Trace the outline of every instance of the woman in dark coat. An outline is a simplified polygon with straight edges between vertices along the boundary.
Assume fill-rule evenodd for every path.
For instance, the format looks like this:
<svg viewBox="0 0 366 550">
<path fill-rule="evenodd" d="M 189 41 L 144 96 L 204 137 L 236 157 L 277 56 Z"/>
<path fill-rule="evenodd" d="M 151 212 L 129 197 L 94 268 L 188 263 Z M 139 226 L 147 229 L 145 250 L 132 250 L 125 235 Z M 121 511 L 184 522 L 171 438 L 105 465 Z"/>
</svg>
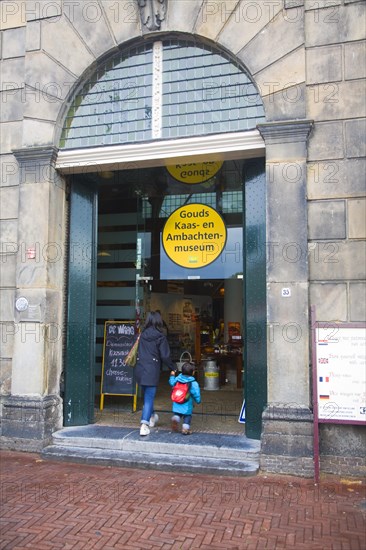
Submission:
<svg viewBox="0 0 366 550">
<path fill-rule="evenodd" d="M 154 401 L 159 381 L 162 363 L 166 364 L 170 370 L 175 370 L 176 366 L 171 359 L 170 348 L 166 337 L 163 331 L 163 322 L 160 313 L 155 311 L 148 314 L 145 325 L 140 337 L 137 356 L 137 360 L 135 369 L 137 382 L 141 387 L 143 394 L 143 406 L 141 418 L 140 436 L 144 436 L 150 434 L 150 427 L 154 427 L 158 420 L 158 416 L 154 411 Z"/>
</svg>

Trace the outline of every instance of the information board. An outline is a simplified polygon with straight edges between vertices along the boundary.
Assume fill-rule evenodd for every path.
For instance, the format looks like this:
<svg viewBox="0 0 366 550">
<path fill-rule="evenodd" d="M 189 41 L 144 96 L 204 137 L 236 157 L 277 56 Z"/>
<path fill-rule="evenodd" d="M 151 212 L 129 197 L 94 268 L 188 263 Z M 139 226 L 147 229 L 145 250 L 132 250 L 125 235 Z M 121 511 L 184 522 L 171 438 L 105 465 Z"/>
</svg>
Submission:
<svg viewBox="0 0 366 550">
<path fill-rule="evenodd" d="M 201 268 L 212 263 L 220 256 L 224 249 L 227 238 L 227 231 L 225 223 L 220 213 L 213 208 L 204 204 L 198 203 L 190 203 L 175 210 L 168 218 L 165 223 L 162 234 L 162 243 L 165 253 L 173 262 L 179 266 L 191 269 Z"/>
<path fill-rule="evenodd" d="M 124 360 L 138 336 L 138 331 L 134 321 L 105 321 L 103 349 L 102 376 L 101 383 L 101 394 L 100 409 L 103 410 L 104 402 L 104 395 L 121 395 L 134 397 L 133 406 L 133 410 L 136 411 L 137 386 L 135 382 L 134 368 L 125 364 Z"/>
<path fill-rule="evenodd" d="M 319 483 L 320 475 L 319 439 L 319 425 L 324 423 L 366 425 L 366 324 L 352 323 L 345 324 L 320 322 L 316 320 L 316 306 L 311 306 L 312 350 L 314 441 L 314 472 L 315 482 Z"/>
<path fill-rule="evenodd" d="M 320 323 L 316 325 L 316 396 L 318 407 L 318 421 L 356 424 L 366 422 L 366 330 L 364 326 L 328 324 Z"/>
</svg>

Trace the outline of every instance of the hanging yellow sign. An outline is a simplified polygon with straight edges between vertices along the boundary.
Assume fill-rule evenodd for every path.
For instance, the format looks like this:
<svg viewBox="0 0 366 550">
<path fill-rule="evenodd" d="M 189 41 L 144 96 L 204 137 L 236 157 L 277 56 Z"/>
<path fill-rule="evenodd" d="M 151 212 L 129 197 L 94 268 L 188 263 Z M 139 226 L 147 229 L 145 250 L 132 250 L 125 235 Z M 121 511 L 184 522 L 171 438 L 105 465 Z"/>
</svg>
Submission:
<svg viewBox="0 0 366 550">
<path fill-rule="evenodd" d="M 162 244 L 167 255 L 173 262 L 182 267 L 194 269 L 203 267 L 208 265 L 218 258 L 222 252 L 225 246 L 227 237 L 227 231 L 225 223 L 220 214 L 211 207 L 203 204 L 195 203 L 178 208 L 170 215 L 165 224 L 162 235 Z"/>
<path fill-rule="evenodd" d="M 223 165 L 223 161 L 211 161 L 207 162 L 182 164 L 175 164 L 166 167 L 171 176 L 178 181 L 189 184 L 195 184 L 204 183 L 216 175 Z"/>
</svg>

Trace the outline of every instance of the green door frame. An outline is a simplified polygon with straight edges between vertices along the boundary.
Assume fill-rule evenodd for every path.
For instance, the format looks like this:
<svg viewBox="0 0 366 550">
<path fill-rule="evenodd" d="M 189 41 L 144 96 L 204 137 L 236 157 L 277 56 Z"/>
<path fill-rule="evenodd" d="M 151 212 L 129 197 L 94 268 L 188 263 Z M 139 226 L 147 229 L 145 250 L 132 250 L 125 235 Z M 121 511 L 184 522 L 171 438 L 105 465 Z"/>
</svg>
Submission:
<svg viewBox="0 0 366 550">
<path fill-rule="evenodd" d="M 64 400 L 64 426 L 77 426 L 91 424 L 94 420 L 94 402 L 95 396 L 94 365 L 95 359 L 96 301 L 95 297 L 96 289 L 96 254 L 97 232 L 97 193 L 94 189 L 79 182 L 76 178 L 71 184 L 69 232 L 70 236 L 69 249 L 68 276 L 67 334 L 66 349 L 65 381 Z"/>
<path fill-rule="evenodd" d="M 266 317 L 266 187 L 265 158 L 251 160 L 245 163 L 244 168 L 244 293 L 245 300 L 243 327 L 245 327 L 244 336 L 244 392 L 245 402 L 246 436 L 255 439 L 261 439 L 262 414 L 267 402 L 267 340 Z"/>
<path fill-rule="evenodd" d="M 70 244 L 68 286 L 67 337 L 66 358 L 64 408 L 64 426 L 86 425 L 94 421 L 95 382 L 94 378 L 96 307 L 96 254 L 97 232 L 97 192 L 75 180 L 71 186 L 70 202 Z M 265 160 L 261 158 L 247 161 L 244 166 L 244 240 L 244 288 L 245 304 L 243 313 L 244 339 L 244 396 L 246 404 L 246 437 L 260 439 L 261 435 L 262 413 L 267 403 L 267 356 L 266 333 L 266 191 Z"/>
</svg>

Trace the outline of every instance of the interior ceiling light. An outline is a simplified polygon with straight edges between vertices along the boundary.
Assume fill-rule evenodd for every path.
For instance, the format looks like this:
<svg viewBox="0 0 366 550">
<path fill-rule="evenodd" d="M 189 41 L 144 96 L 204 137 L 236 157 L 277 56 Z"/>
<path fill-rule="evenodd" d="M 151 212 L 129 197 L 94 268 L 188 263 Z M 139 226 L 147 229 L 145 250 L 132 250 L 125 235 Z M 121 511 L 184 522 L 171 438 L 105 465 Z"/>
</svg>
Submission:
<svg viewBox="0 0 366 550">
<path fill-rule="evenodd" d="M 110 179 L 114 177 L 114 172 L 112 171 L 103 171 L 99 174 L 101 178 L 106 179 Z"/>
</svg>

